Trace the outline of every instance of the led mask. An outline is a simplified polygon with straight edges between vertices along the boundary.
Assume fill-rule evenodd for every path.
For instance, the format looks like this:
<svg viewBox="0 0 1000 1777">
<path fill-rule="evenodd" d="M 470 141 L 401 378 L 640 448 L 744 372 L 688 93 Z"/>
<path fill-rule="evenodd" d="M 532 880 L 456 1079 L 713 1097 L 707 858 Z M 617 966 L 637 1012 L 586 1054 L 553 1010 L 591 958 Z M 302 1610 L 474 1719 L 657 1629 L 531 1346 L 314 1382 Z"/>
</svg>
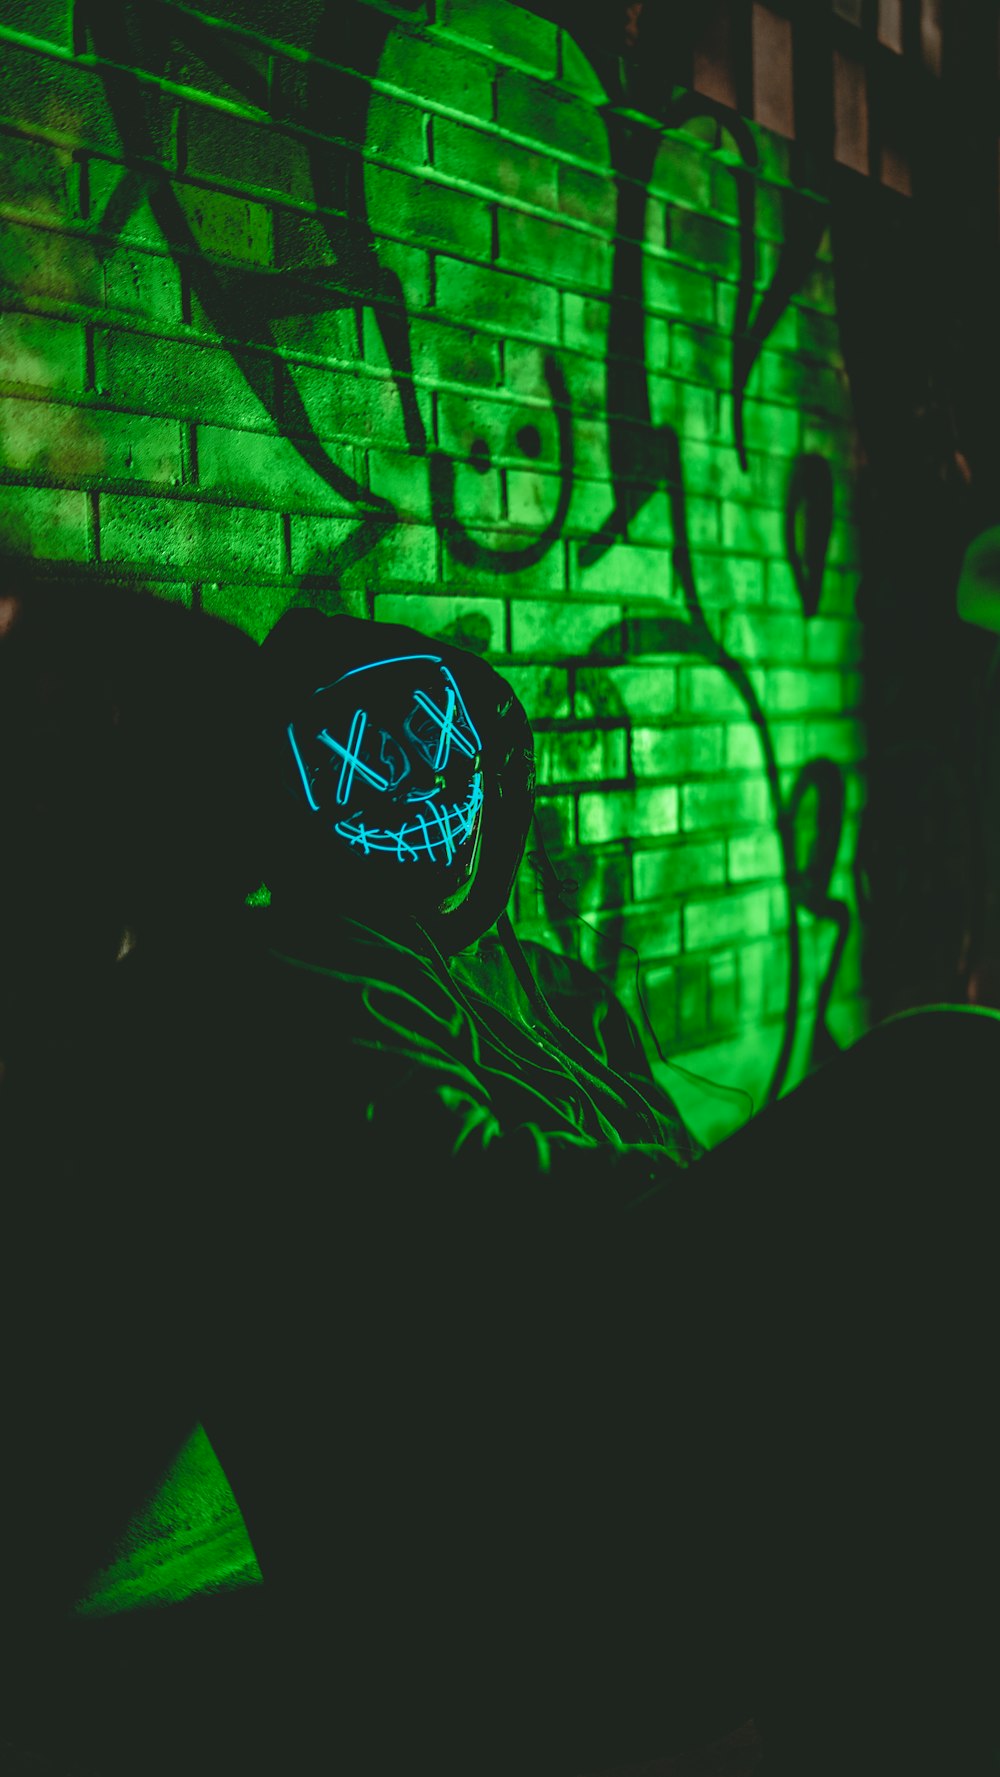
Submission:
<svg viewBox="0 0 1000 1777">
<path fill-rule="evenodd" d="M 354 858 L 398 866 L 439 882 L 442 900 L 449 900 L 473 878 L 478 854 L 483 797 L 482 744 L 454 676 L 438 655 L 427 653 L 395 657 L 360 666 L 314 692 L 301 716 L 288 725 L 289 785 Z"/>
</svg>

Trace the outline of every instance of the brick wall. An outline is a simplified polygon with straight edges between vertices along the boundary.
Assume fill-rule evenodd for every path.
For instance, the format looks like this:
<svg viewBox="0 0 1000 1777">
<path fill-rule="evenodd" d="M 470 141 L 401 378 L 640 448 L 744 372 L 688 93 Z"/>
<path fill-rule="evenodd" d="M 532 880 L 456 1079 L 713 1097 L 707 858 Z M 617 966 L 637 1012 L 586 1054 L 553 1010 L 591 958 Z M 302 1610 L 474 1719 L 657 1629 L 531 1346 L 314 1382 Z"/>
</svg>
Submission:
<svg viewBox="0 0 1000 1777">
<path fill-rule="evenodd" d="M 133 582 L 264 635 L 293 599 L 409 623 L 487 653 L 515 684 L 536 726 L 540 767 L 539 829 L 582 925 L 526 865 L 517 888 L 518 928 L 592 960 L 634 1006 L 637 949 L 648 1008 L 665 1051 L 763 1101 L 865 1025 L 852 868 L 864 781 L 851 407 L 839 344 L 823 197 L 792 184 L 788 143 L 679 93 L 664 125 L 615 113 L 580 48 L 561 28 L 505 0 L 438 0 L 437 6 L 225 0 L 205 11 L 145 0 L 93 5 L 24 0 L 0 6 L 3 275 L 1 540 L 51 565 Z M 738 1122 L 746 1108 L 683 1087 L 677 1093 L 707 1135 Z"/>
</svg>

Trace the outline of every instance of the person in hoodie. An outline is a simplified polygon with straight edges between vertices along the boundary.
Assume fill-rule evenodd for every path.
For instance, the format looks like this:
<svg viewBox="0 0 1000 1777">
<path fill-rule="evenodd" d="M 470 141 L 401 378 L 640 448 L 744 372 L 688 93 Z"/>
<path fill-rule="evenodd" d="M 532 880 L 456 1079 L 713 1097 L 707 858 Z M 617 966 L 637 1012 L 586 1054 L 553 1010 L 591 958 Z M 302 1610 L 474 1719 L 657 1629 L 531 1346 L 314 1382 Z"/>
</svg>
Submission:
<svg viewBox="0 0 1000 1777">
<path fill-rule="evenodd" d="M 986 1403 L 996 1332 L 992 1278 L 995 1184 L 982 1162 L 1000 1053 L 1000 1020 L 946 1007 L 891 1021 L 709 1154 L 700 1155 L 619 1008 L 569 966 L 518 945 L 506 909 L 532 818 L 531 730 L 512 690 L 485 661 L 405 628 L 297 610 L 280 623 L 262 650 L 269 778 L 261 793 L 271 908 L 259 917 L 253 996 L 265 1039 L 241 1046 L 250 1158 L 242 1246 L 259 1309 L 245 1316 L 204 1417 L 243 1510 L 285 1637 L 274 1680 L 344 1769 L 382 1771 L 405 1758 L 446 1771 L 584 1772 L 648 1760 L 712 1738 L 752 1714 L 765 1723 L 766 1772 L 926 1770 L 960 1754 L 962 1771 L 987 1770 L 995 1464 Z"/>
</svg>

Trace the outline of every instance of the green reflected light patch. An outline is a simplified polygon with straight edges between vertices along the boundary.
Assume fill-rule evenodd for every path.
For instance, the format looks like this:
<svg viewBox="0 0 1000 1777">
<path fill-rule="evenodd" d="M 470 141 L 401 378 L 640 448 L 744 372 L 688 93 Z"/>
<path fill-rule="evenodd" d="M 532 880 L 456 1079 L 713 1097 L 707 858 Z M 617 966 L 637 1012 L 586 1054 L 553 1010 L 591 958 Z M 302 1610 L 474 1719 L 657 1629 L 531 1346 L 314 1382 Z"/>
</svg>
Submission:
<svg viewBox="0 0 1000 1777">
<path fill-rule="evenodd" d="M 202 1426 L 197 1426 L 180 1450 L 157 1489 L 133 1516 L 107 1566 L 99 1570 L 73 1612 L 78 1617 L 97 1618 L 131 1610 L 178 1603 L 198 1593 L 228 1591 L 262 1582 L 262 1576 L 246 1527 L 226 1476 Z"/>
</svg>

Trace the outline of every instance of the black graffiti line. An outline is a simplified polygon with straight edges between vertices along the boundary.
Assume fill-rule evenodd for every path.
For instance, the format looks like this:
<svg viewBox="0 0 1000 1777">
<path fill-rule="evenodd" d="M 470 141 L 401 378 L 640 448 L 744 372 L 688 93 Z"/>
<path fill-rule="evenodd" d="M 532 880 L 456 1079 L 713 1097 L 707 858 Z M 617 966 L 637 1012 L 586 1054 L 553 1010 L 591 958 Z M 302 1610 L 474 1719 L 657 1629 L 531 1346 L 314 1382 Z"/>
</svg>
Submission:
<svg viewBox="0 0 1000 1777">
<path fill-rule="evenodd" d="M 302 459 L 338 496 L 394 520 L 399 516 L 392 502 L 370 492 L 333 462 L 321 441 L 292 376 L 280 356 L 263 361 L 253 352 L 231 347 L 231 355 L 250 388 Z M 226 284 L 244 277 L 240 272 L 217 271 L 206 262 L 183 210 L 167 181 L 147 179 L 147 188 L 154 217 L 173 253 L 188 256 L 201 303 L 210 322 L 220 334 L 243 338 L 246 346 L 273 348 L 276 344 L 267 322 L 254 324 L 252 312 L 228 295 Z M 86 15 L 112 113 L 121 139 L 142 162 L 156 159 L 153 133 L 131 76 L 111 64 L 117 44 L 108 7 L 96 5 Z M 272 400 L 269 379 L 272 368 L 276 374 L 276 400 Z M 139 200 L 136 187 L 128 193 L 132 203 Z"/>
</svg>

